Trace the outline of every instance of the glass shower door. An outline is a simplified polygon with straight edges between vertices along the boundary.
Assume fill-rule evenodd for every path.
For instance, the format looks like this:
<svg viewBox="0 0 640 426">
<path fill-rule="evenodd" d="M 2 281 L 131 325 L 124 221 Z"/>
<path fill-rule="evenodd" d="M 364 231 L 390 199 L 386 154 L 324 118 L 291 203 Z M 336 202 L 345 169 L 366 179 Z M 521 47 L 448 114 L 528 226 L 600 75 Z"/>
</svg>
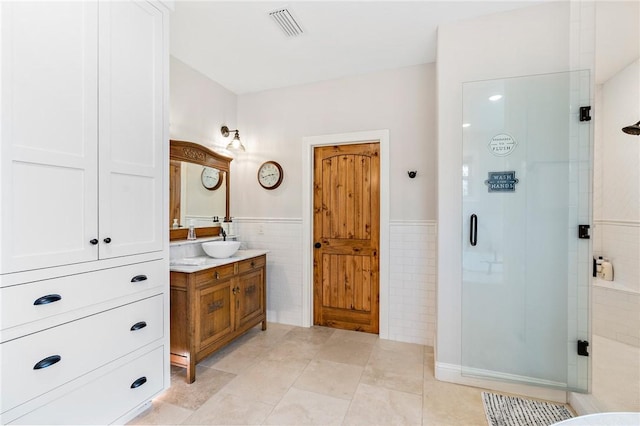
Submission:
<svg viewBox="0 0 640 426">
<path fill-rule="evenodd" d="M 587 391 L 588 358 L 577 354 L 577 340 L 588 340 L 588 307 L 589 239 L 578 239 L 578 224 L 590 224 L 590 187 L 591 165 L 589 121 L 580 121 L 579 110 L 589 102 L 589 71 L 580 71 L 463 83 L 462 233 L 463 237 L 462 270 L 462 374 L 563 389 Z"/>
</svg>

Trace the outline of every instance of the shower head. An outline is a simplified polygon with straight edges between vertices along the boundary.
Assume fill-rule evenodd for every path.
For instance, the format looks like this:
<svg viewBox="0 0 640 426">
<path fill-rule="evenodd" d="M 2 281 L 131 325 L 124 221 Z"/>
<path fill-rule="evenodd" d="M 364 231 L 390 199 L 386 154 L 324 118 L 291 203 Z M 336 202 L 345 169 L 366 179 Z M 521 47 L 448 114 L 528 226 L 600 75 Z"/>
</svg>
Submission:
<svg viewBox="0 0 640 426">
<path fill-rule="evenodd" d="M 632 135 L 640 135 L 640 121 L 636 123 L 636 124 L 624 127 L 622 130 L 625 133 Z"/>
</svg>

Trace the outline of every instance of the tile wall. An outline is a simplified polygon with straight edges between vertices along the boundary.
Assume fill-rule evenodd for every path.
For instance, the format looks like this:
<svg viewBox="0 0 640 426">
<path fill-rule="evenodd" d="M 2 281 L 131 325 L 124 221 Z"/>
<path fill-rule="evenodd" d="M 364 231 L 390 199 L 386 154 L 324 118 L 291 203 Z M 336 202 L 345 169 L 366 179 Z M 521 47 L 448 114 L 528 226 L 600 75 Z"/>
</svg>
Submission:
<svg viewBox="0 0 640 426">
<path fill-rule="evenodd" d="M 435 288 L 436 284 L 436 221 L 393 221 L 390 225 L 390 253 L 389 318 L 389 339 L 433 346 L 435 338 L 436 306 Z M 267 259 L 268 290 L 267 315 L 269 321 L 294 325 L 302 325 L 302 219 L 255 218 L 234 218 L 234 225 L 239 239 L 249 248 L 270 249 Z"/>
</svg>

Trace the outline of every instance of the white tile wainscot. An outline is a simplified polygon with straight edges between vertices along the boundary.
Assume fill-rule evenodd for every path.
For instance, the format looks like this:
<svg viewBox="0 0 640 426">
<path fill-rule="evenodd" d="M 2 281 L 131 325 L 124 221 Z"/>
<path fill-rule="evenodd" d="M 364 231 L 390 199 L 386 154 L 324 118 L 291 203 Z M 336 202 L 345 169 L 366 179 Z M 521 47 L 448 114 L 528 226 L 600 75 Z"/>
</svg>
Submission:
<svg viewBox="0 0 640 426">
<path fill-rule="evenodd" d="M 391 221 L 389 328 L 389 339 L 393 340 L 433 346 L 435 337 L 436 309 L 435 289 L 436 285 L 436 221 Z M 237 237 L 249 249 L 266 249 L 270 251 L 267 261 L 267 321 L 300 326 L 302 322 L 302 220 L 293 218 L 244 218 L 233 218 Z"/>
<path fill-rule="evenodd" d="M 233 218 L 237 240 L 242 242 L 247 249 L 266 249 L 270 251 L 267 260 L 267 321 L 298 326 L 302 325 L 302 255 L 301 251 L 302 239 L 302 218 L 252 218 Z"/>
<path fill-rule="evenodd" d="M 390 278 L 389 336 L 391 340 L 422 344 L 429 346 L 434 346 L 436 327 L 436 282 L 437 222 L 432 220 L 422 221 L 390 221 L 390 251 L 391 255 Z"/>
</svg>

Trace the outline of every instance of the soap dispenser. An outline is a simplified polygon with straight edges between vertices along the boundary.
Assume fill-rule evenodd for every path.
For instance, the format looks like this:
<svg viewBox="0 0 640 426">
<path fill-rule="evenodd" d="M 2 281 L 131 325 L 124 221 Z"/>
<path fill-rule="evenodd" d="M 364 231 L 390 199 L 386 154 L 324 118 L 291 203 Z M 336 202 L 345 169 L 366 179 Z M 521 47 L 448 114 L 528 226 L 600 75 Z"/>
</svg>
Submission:
<svg viewBox="0 0 640 426">
<path fill-rule="evenodd" d="M 612 263 L 606 257 L 602 263 L 602 271 L 601 276 L 603 280 L 608 281 L 613 281 L 613 270 Z"/>
<path fill-rule="evenodd" d="M 189 226 L 188 231 L 187 240 L 194 240 L 196 239 L 195 226 L 192 218 L 189 222 Z"/>
</svg>

